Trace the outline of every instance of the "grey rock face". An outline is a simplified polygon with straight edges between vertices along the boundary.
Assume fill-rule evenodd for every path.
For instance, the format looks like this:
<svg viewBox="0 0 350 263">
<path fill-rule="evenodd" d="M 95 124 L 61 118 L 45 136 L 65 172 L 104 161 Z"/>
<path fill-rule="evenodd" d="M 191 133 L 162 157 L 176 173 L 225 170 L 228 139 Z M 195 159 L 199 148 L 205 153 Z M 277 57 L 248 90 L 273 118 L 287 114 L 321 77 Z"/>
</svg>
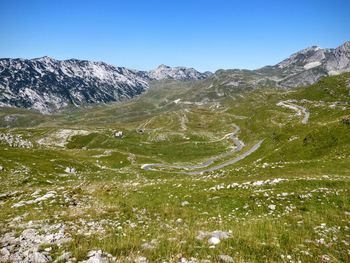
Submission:
<svg viewBox="0 0 350 263">
<path fill-rule="evenodd" d="M 21 59 L 0 59 L 0 106 L 12 106 L 36 109 L 43 113 L 49 113 L 68 105 L 73 105 L 77 106 L 89 103 L 101 103 L 113 101 L 118 101 L 131 98 L 143 92 L 149 87 L 147 81 L 141 78 L 133 71 L 125 68 L 112 66 L 102 62 L 94 62 L 71 59 L 62 61 L 56 60 L 48 57 L 29 60 Z"/>
<path fill-rule="evenodd" d="M 65 226 L 62 224 L 50 225 L 42 224 L 33 224 L 28 224 L 28 228 L 24 229 L 21 234 L 17 238 L 16 232 L 9 232 L 2 236 L 0 240 L 0 245 L 3 247 L 0 251 L 0 261 L 7 261 L 19 263 L 25 262 L 32 263 L 43 263 L 53 261 L 49 251 L 41 251 L 40 246 L 43 244 L 48 244 L 60 246 L 69 241 L 70 241 L 70 237 L 65 233 Z"/>
<path fill-rule="evenodd" d="M 283 77 L 278 84 L 285 87 L 293 87 L 310 84 L 314 83 L 324 76 L 340 74 L 344 72 L 350 71 L 350 42 L 347 42 L 342 45 L 334 49 L 322 49 L 316 46 L 302 50 L 294 54 L 290 57 L 275 66 Z"/>
<path fill-rule="evenodd" d="M 331 50 L 329 57 L 326 63 L 325 67 L 329 73 L 330 74 L 338 74 L 340 73 L 349 71 L 350 65 L 350 41 L 345 43 L 337 48 L 333 50 Z"/>
</svg>

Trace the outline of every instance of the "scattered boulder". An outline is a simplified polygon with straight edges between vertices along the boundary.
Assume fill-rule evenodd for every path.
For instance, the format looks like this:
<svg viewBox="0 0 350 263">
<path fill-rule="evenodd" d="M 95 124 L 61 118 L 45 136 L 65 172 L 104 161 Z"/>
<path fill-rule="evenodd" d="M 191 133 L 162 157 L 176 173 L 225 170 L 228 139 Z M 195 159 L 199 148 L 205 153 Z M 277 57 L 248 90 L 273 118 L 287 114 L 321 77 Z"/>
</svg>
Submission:
<svg viewBox="0 0 350 263">
<path fill-rule="evenodd" d="M 97 251 L 92 251 L 88 252 L 87 257 L 90 259 L 83 261 L 80 262 L 82 263 L 107 263 L 110 261 L 103 256 L 103 252 L 100 250 Z"/>
<path fill-rule="evenodd" d="M 212 246 L 214 246 L 220 243 L 222 239 L 227 239 L 232 236 L 230 232 L 221 231 L 217 230 L 216 231 L 210 232 L 206 232 L 200 231 L 196 238 L 196 239 L 201 241 L 208 238 L 208 244 Z"/>
<path fill-rule="evenodd" d="M 134 260 L 134 263 L 148 263 L 148 262 L 147 258 L 143 256 L 140 256 Z"/>
<path fill-rule="evenodd" d="M 217 237 L 220 238 L 227 239 L 232 235 L 228 232 L 224 231 L 214 231 L 213 230 L 212 235 Z"/>
<path fill-rule="evenodd" d="M 183 219 L 182 218 L 178 218 L 176 221 L 176 223 L 180 224 L 183 223 Z"/>
<path fill-rule="evenodd" d="M 267 207 L 271 210 L 274 211 L 276 209 L 276 205 L 272 204 L 271 204 Z"/>
<path fill-rule="evenodd" d="M 220 261 L 229 263 L 230 262 L 234 262 L 233 258 L 231 256 L 225 255 L 219 255 L 219 257 Z"/>
<path fill-rule="evenodd" d="M 155 239 L 154 238 L 151 242 L 143 243 L 141 246 L 142 249 L 147 250 L 152 250 L 156 248 L 157 244 L 157 240 Z"/>
<path fill-rule="evenodd" d="M 62 253 L 59 257 L 57 257 L 56 261 L 62 261 L 66 262 L 72 257 L 72 253 L 70 252 L 66 252 Z"/>
<path fill-rule="evenodd" d="M 187 201 L 183 201 L 182 203 L 181 201 L 181 206 L 184 206 L 182 207 L 189 205 L 189 202 Z"/>
<path fill-rule="evenodd" d="M 220 243 L 220 239 L 217 237 L 213 236 L 209 238 L 208 243 L 210 245 L 216 245 Z"/>
</svg>

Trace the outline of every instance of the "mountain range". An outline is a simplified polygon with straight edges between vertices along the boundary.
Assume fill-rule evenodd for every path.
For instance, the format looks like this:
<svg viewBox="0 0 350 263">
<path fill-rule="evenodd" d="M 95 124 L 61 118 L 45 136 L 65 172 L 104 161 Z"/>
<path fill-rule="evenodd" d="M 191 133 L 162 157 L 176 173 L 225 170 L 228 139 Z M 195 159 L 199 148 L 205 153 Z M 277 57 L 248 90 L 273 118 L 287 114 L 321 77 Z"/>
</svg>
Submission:
<svg viewBox="0 0 350 263">
<path fill-rule="evenodd" d="M 153 71 L 142 71 L 113 66 L 102 62 L 95 62 L 74 59 L 64 60 L 58 60 L 48 57 L 32 59 L 14 59 L 8 58 L 0 59 L 0 106 L 29 108 L 34 109 L 46 114 L 51 113 L 64 107 L 70 105 L 78 106 L 91 103 L 105 103 L 133 98 L 149 89 L 151 81 L 169 80 L 182 81 L 195 81 L 203 79 L 207 79 L 212 85 L 229 87 L 254 88 L 265 86 L 284 88 L 293 88 L 314 83 L 324 76 L 334 75 L 350 71 L 350 41 L 334 49 L 325 49 L 315 46 L 299 51 L 281 62 L 273 66 L 267 66 L 254 70 L 233 69 L 229 70 L 219 70 L 214 73 L 208 72 L 201 73 L 193 68 L 179 67 L 172 67 L 161 65 Z"/>
<path fill-rule="evenodd" d="M 350 42 L 346 42 L 335 49 L 323 49 L 317 46 L 313 46 L 302 50 L 293 54 L 288 58 L 277 64 L 272 66 L 267 66 L 254 70 L 242 70 L 238 69 L 228 70 L 218 70 L 215 74 L 215 79 L 219 80 L 219 84 L 223 85 L 239 87 L 253 88 L 261 86 L 271 86 L 283 88 L 292 88 L 309 85 L 315 83 L 321 78 L 327 76 L 335 75 L 350 71 Z"/>
<path fill-rule="evenodd" d="M 117 67 L 101 62 L 94 62 L 83 60 L 72 59 L 60 61 L 49 57 L 44 57 L 29 60 L 27 59 L 0 59 L 0 106 L 11 106 L 35 109 L 43 113 L 50 113 L 68 105 L 73 105 L 77 106 L 89 103 L 102 103 L 129 99 L 143 92 L 149 88 L 148 81 L 155 80 L 169 79 L 180 80 L 195 80 L 202 79 L 210 75 L 210 73 L 201 73 L 191 68 L 178 67 L 173 68 L 162 65 L 156 69 L 148 72 L 128 69 L 121 67 Z"/>
</svg>

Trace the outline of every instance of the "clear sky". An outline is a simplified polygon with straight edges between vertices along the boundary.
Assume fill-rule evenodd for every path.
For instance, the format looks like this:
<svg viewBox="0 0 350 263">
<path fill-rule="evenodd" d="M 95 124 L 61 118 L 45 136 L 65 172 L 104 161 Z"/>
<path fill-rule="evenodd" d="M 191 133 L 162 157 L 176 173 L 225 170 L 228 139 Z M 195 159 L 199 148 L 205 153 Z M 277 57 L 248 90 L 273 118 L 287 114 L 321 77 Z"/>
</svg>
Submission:
<svg viewBox="0 0 350 263">
<path fill-rule="evenodd" d="M 253 69 L 269 64 L 275 64 L 292 53 L 309 46 L 316 45 L 323 47 L 335 47 L 350 39 L 350 0 L 301 0 L 279 1 L 259 0 L 252 1 L 218 0 L 146 0 L 142 1 L 130 0 L 94 0 L 0 0 L 0 57 L 11 57 L 32 58 L 46 55 L 59 59 L 75 58 L 106 62 L 111 64 L 138 69 L 151 69 L 161 64 L 194 67 L 202 71 L 209 70 L 214 71 L 221 68 L 246 68 Z"/>
</svg>

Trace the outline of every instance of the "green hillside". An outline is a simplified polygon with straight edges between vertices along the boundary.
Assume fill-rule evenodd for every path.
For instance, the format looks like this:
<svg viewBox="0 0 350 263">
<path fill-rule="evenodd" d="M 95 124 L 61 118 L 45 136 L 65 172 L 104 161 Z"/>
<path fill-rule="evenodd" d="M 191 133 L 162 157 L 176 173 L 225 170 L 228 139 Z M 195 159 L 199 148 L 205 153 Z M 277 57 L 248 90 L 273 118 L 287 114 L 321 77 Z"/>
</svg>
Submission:
<svg viewBox="0 0 350 263">
<path fill-rule="evenodd" d="M 52 262 L 65 252 L 71 252 L 70 258 L 85 260 L 90 250 L 99 250 L 123 262 L 131 262 L 144 257 L 150 262 L 225 262 L 230 257 L 236 262 L 350 262 L 350 73 L 323 79 L 311 86 L 288 90 L 264 87 L 257 89 L 239 89 L 217 80 L 210 79 L 193 82 L 162 81 L 151 83 L 151 89 L 130 101 L 68 109 L 53 115 L 42 115 L 33 111 L 3 107 L 0 112 L 0 207 L 0 235 L 21 236 L 25 230 L 35 229 L 36 233 L 63 233 L 68 239 L 60 244 L 53 242 L 40 246 L 39 251 L 50 251 Z M 120 130 L 123 136 L 115 136 Z"/>
</svg>

